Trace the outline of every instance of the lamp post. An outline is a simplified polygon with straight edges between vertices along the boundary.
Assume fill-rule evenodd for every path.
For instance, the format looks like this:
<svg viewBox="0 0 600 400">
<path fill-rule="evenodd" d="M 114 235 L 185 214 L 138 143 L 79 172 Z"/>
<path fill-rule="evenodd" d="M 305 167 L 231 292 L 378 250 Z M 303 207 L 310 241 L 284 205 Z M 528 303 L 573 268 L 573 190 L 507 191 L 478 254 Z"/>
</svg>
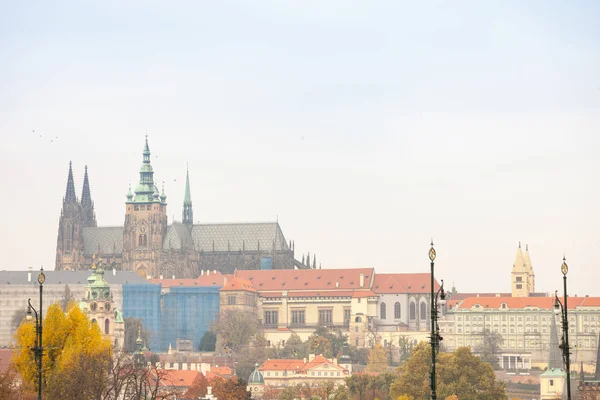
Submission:
<svg viewBox="0 0 600 400">
<path fill-rule="evenodd" d="M 445 293 L 443 287 L 443 280 L 441 281 L 441 285 L 437 292 L 434 291 L 435 278 L 434 277 L 434 261 L 436 257 L 436 252 L 433 246 L 433 241 L 431 241 L 431 247 L 429 251 L 429 256 L 431 263 L 431 290 L 430 294 L 431 298 L 431 333 L 430 337 L 431 351 L 430 386 L 431 392 L 430 398 L 433 400 L 437 399 L 436 376 L 436 355 L 439 350 L 439 342 L 444 339 L 439 335 L 439 327 L 437 322 L 438 318 L 438 305 L 442 305 L 445 304 Z"/>
<path fill-rule="evenodd" d="M 561 266 L 561 271 L 563 275 L 563 287 L 564 291 L 563 302 L 562 304 L 559 298 L 556 290 L 555 295 L 554 311 L 556 316 L 561 315 L 562 323 L 562 335 L 560 347 L 562 353 L 566 371 L 567 400 L 571 400 L 570 377 L 570 351 L 568 335 L 569 327 L 568 316 L 567 278 L 568 266 L 566 263 L 566 258 L 563 256 L 563 263 Z"/>
<path fill-rule="evenodd" d="M 43 267 L 41 267 L 38 277 L 39 291 L 39 313 L 31 304 L 31 299 L 28 299 L 28 303 L 27 320 L 32 321 L 32 310 L 35 315 L 36 339 L 36 344 L 31 348 L 33 351 L 37 362 L 38 376 L 38 400 L 42 400 L 42 365 L 43 351 L 42 334 L 43 330 L 42 323 L 43 318 L 42 315 L 42 308 L 43 285 L 45 281 L 45 275 L 43 271 Z"/>
</svg>

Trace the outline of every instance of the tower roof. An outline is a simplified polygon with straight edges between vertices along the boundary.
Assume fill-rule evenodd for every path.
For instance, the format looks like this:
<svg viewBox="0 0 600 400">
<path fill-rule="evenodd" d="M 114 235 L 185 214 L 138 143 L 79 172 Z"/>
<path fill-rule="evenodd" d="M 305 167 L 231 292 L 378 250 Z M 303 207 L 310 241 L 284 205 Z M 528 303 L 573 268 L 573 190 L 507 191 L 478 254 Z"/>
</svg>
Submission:
<svg viewBox="0 0 600 400">
<path fill-rule="evenodd" d="M 525 259 L 521 248 L 521 244 L 519 241 L 519 246 L 517 250 L 515 261 L 513 265 L 513 272 L 524 272 L 526 269 L 525 263 Z"/>
<path fill-rule="evenodd" d="M 259 366 L 257 362 L 255 365 L 255 369 L 250 375 L 248 379 L 248 384 L 251 385 L 264 384 L 264 379 L 263 374 L 258 370 Z"/>
<path fill-rule="evenodd" d="M 549 345 L 549 351 L 548 370 L 557 369 L 562 369 L 562 362 L 561 351 L 559 347 L 558 336 L 556 321 L 556 316 L 552 316 L 551 318 L 550 340 Z"/>
<path fill-rule="evenodd" d="M 189 167 L 186 171 L 186 182 L 185 189 L 184 204 L 192 204 L 191 197 L 190 189 L 189 176 Z"/>
<path fill-rule="evenodd" d="M 143 162 L 139 172 L 140 176 L 139 182 L 135 189 L 135 197 L 131 201 L 129 195 L 127 196 L 128 202 L 139 203 L 159 203 L 167 204 L 160 199 L 160 193 L 154 182 L 154 174 L 150 159 L 150 152 L 147 135 L 146 137 L 143 153 Z M 163 197 L 166 201 L 166 196 Z"/>
<path fill-rule="evenodd" d="M 82 192 L 81 201 L 82 206 L 91 205 L 92 202 L 88 175 L 88 168 L 86 164 L 85 168 L 83 186 Z"/>
<path fill-rule="evenodd" d="M 532 264 L 529 253 L 528 249 L 528 245 L 526 243 L 526 246 L 524 256 L 524 261 L 526 269 L 529 274 L 533 274 L 533 269 Z"/>
<path fill-rule="evenodd" d="M 76 195 L 75 192 L 74 182 L 72 168 L 72 163 L 70 160 L 69 165 L 68 178 L 65 197 L 64 202 L 67 203 L 76 203 L 77 201 Z"/>
</svg>

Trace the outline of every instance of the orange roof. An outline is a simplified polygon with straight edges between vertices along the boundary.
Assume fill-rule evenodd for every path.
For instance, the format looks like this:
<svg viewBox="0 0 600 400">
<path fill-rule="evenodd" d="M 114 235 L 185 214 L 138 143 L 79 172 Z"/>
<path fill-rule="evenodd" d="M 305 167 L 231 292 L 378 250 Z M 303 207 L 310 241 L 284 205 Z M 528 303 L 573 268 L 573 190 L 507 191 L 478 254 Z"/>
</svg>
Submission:
<svg viewBox="0 0 600 400">
<path fill-rule="evenodd" d="M 453 309 L 469 309 L 478 304 L 484 308 L 500 308 L 503 302 L 510 309 L 516 309 L 528 307 L 537 307 L 543 309 L 552 309 L 554 305 L 554 297 L 470 297 L 465 299 Z M 600 307 L 600 297 L 568 297 L 568 308 L 572 309 L 585 306 Z M 560 297 L 561 302 L 564 300 Z"/>
<path fill-rule="evenodd" d="M 211 366 L 210 371 L 211 372 L 215 374 L 223 376 L 232 375 L 232 371 L 230 367 L 225 366 L 217 367 Z"/>
<path fill-rule="evenodd" d="M 167 374 L 161 380 L 161 386 L 167 386 L 184 387 L 188 387 L 192 385 L 194 381 L 200 373 L 199 371 L 191 370 L 168 370 Z M 153 375 L 151 379 L 156 379 Z"/>
<path fill-rule="evenodd" d="M 305 370 L 309 370 L 313 368 L 317 367 L 323 364 L 328 364 L 341 370 L 345 369 L 344 368 L 340 366 L 335 364 L 321 355 L 316 355 L 310 362 L 306 363 L 306 364 L 303 369 Z"/>
<path fill-rule="evenodd" d="M 369 290 L 360 290 L 356 291 L 352 290 L 324 290 L 322 291 L 290 291 L 286 294 L 288 298 L 293 297 L 302 297 L 300 298 L 309 297 L 363 297 L 378 296 Z M 274 297 L 282 297 L 284 292 L 268 292 L 260 295 L 263 297 L 271 298 Z"/>
<path fill-rule="evenodd" d="M 267 359 L 258 369 L 262 371 L 266 370 L 273 371 L 273 370 L 280 371 L 298 371 L 302 370 L 305 364 L 303 360 L 291 359 Z"/>
<path fill-rule="evenodd" d="M 359 268 L 357 269 L 326 269 L 294 270 L 240 270 L 236 271 L 235 276 L 243 279 L 249 280 L 256 289 L 261 292 L 291 290 L 308 290 L 312 291 L 321 290 L 332 290 L 365 289 L 370 288 L 374 270 L 373 268 Z M 364 282 L 362 288 L 360 285 L 360 274 L 363 274 Z"/>
<path fill-rule="evenodd" d="M 219 290 L 224 291 L 237 291 L 241 290 L 246 291 L 256 292 L 256 290 L 253 286 L 251 282 L 247 280 L 233 276 L 232 278 L 228 279 L 228 282 Z"/>
<path fill-rule="evenodd" d="M 202 275 L 195 279 L 151 279 L 150 282 L 156 284 L 161 284 L 163 288 L 166 288 L 180 286 L 192 286 L 215 287 L 220 287 L 224 285 L 224 280 L 229 275 L 223 275 L 219 272 L 208 275 Z"/>
<path fill-rule="evenodd" d="M 431 289 L 431 273 L 398 273 L 396 274 L 376 274 L 374 280 L 372 289 L 375 293 L 384 294 L 407 293 L 429 293 Z M 436 279 L 434 286 L 434 290 L 439 290 L 439 284 Z"/>
</svg>

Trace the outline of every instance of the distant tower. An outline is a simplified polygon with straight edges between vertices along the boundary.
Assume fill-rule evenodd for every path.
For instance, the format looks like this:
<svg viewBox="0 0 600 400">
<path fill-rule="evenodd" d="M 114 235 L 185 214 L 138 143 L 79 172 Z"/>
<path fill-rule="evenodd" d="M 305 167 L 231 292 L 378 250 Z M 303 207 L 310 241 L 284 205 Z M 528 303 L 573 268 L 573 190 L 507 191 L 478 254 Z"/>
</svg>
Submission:
<svg viewBox="0 0 600 400">
<path fill-rule="evenodd" d="M 167 228 L 167 212 L 166 194 L 160 192 L 154 183 L 153 170 L 150 161 L 150 151 L 147 136 L 143 152 L 143 161 L 140 171 L 140 180 L 135 189 L 135 197 L 130 191 L 127 196 L 123 243 L 124 248 L 123 261 L 124 268 L 135 272 L 144 277 L 157 275 L 158 267 L 161 257 L 163 242 Z"/>
<path fill-rule="evenodd" d="M 185 195 L 184 199 L 183 208 L 182 222 L 191 230 L 193 223 L 193 211 L 191 198 L 189 178 L 189 168 L 186 172 L 186 176 Z"/>
<path fill-rule="evenodd" d="M 95 227 L 97 226 L 95 213 L 94 208 L 94 204 L 91 198 L 91 194 L 88 175 L 88 169 L 86 164 L 85 169 L 83 187 L 81 199 L 81 209 L 82 221 L 83 227 Z"/>
<path fill-rule="evenodd" d="M 511 275 L 511 279 L 512 297 L 527 297 L 534 292 L 534 276 L 531 262 L 527 249 L 524 257 L 521 247 L 521 243 L 519 241 L 519 245 L 517 252 Z"/>
<path fill-rule="evenodd" d="M 84 262 L 81 214 L 81 207 L 76 198 L 72 168 L 72 165 L 70 161 L 69 166 L 67 185 L 59 222 L 55 270 L 77 270 L 81 268 Z"/>
<path fill-rule="evenodd" d="M 555 318 L 552 314 L 551 321 L 550 338 L 548 352 L 549 357 L 547 370 L 540 375 L 540 395 L 542 400 L 551 400 L 565 398 L 565 387 L 566 375 L 563 369 L 562 352 L 559 346 L 557 327 Z"/>
</svg>

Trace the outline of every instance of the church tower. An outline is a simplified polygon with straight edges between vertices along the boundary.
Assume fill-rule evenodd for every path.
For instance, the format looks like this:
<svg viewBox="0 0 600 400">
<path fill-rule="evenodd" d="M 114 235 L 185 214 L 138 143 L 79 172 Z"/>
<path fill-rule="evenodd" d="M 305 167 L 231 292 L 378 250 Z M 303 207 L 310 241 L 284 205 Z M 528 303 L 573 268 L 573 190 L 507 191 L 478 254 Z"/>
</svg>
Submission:
<svg viewBox="0 0 600 400">
<path fill-rule="evenodd" d="M 184 197 L 183 209 L 182 222 L 191 230 L 193 223 L 193 211 L 191 198 L 189 178 L 189 169 L 187 169 L 186 174 L 185 196 Z"/>
<path fill-rule="evenodd" d="M 97 226 L 95 213 L 94 208 L 94 204 L 91 198 L 91 194 L 88 175 L 88 169 L 86 164 L 85 169 L 83 187 L 81 199 L 81 211 L 82 221 L 83 227 L 95 227 Z"/>
<path fill-rule="evenodd" d="M 81 268 L 84 262 L 83 247 L 83 241 L 81 217 L 81 208 L 76 197 L 74 183 L 71 161 L 69 167 L 67 185 L 59 222 L 55 270 L 77 270 Z"/>
<path fill-rule="evenodd" d="M 523 255 L 520 241 L 517 253 L 513 266 L 511 276 L 512 297 L 527 297 L 535 291 L 534 282 L 534 276 L 527 246 L 525 255 Z"/>
<path fill-rule="evenodd" d="M 139 182 L 135 189 L 135 195 L 131 193 L 131 188 L 127 196 L 123 240 L 123 262 L 124 268 L 135 272 L 142 277 L 156 276 L 162 253 L 162 247 L 167 228 L 166 199 L 164 192 L 160 193 L 154 182 L 153 170 L 150 160 L 150 151 L 147 136 L 143 152 L 143 161 L 140 171 L 140 177 Z"/>
</svg>

